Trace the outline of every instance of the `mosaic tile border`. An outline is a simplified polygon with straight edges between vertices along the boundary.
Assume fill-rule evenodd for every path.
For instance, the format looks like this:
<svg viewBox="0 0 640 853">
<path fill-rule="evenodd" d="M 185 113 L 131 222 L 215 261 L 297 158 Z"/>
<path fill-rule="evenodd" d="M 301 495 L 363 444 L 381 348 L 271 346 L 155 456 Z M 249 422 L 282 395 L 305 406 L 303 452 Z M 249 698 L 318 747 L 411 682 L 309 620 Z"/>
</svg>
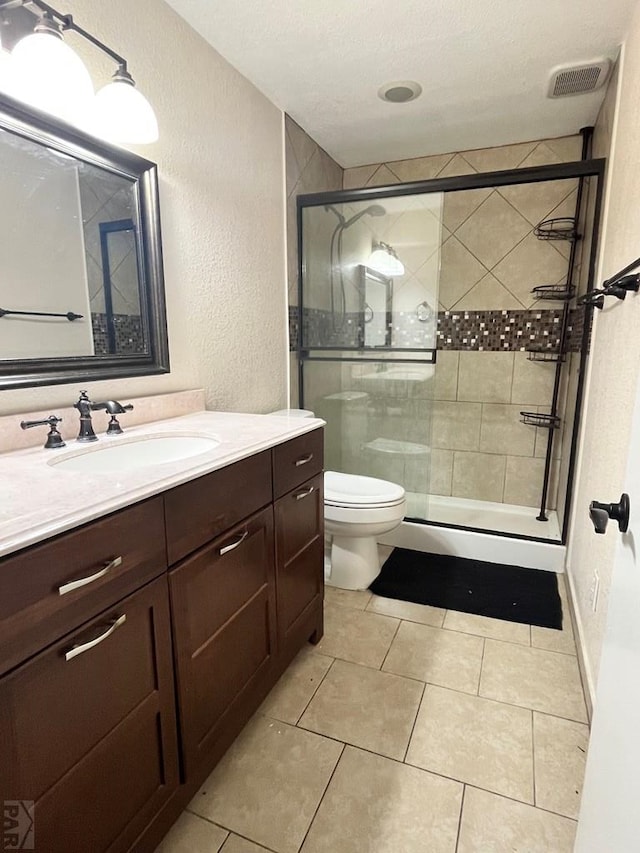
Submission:
<svg viewBox="0 0 640 853">
<path fill-rule="evenodd" d="M 114 324 L 116 332 L 116 350 L 118 355 L 133 354 L 142 354 L 146 353 L 141 317 L 137 315 L 114 314 Z M 108 346 L 106 313 L 91 313 L 94 349 L 96 355 L 108 355 Z"/>
<path fill-rule="evenodd" d="M 438 350 L 471 351 L 518 351 L 541 350 L 553 353 L 559 349 L 562 320 L 562 309 L 516 310 L 450 311 L 439 312 L 437 317 L 436 346 Z M 347 315 L 346 334 L 332 332 L 330 325 L 330 312 L 319 309 L 304 309 L 304 321 L 305 340 L 311 344 L 357 346 L 363 317 L 355 313 Z M 410 338 L 405 315 L 401 313 L 394 316 L 394 346 L 413 346 L 429 348 L 432 340 L 427 340 L 422 329 L 417 330 L 422 336 L 419 340 Z M 568 328 L 567 351 L 580 352 L 585 313 L 584 307 L 570 308 Z M 300 338 L 300 314 L 297 306 L 289 306 L 290 350 L 297 349 Z"/>
</svg>

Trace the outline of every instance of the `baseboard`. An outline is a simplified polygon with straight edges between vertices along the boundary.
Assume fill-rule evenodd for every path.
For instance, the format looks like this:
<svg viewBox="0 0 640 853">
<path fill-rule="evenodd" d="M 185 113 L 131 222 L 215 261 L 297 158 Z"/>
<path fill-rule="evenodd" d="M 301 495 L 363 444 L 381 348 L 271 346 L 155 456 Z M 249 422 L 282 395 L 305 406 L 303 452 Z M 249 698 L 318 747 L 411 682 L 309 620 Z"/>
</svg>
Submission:
<svg viewBox="0 0 640 853">
<path fill-rule="evenodd" d="M 575 587 L 570 573 L 566 571 L 565 576 L 567 583 L 569 608 L 576 646 L 578 663 L 582 682 L 589 723 L 591 723 L 595 698 L 595 689 L 589 657 L 583 639 L 584 633 L 581 619 L 576 603 Z"/>
</svg>

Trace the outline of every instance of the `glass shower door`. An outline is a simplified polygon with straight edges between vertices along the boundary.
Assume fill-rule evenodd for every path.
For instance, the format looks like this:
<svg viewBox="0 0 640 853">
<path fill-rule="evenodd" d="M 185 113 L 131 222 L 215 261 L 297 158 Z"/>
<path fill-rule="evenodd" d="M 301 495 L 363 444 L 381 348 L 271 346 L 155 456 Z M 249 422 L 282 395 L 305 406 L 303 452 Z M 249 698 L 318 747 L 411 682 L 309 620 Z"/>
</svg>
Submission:
<svg viewBox="0 0 640 853">
<path fill-rule="evenodd" d="M 430 487 L 432 399 L 434 394 L 440 248 L 442 243 L 442 193 L 389 198 L 376 205 L 363 202 L 307 207 L 302 210 L 302 273 L 300 297 L 301 325 L 300 344 L 301 404 L 326 420 L 326 469 L 383 478 L 402 485 L 407 493 L 407 516 L 427 520 Z"/>
</svg>

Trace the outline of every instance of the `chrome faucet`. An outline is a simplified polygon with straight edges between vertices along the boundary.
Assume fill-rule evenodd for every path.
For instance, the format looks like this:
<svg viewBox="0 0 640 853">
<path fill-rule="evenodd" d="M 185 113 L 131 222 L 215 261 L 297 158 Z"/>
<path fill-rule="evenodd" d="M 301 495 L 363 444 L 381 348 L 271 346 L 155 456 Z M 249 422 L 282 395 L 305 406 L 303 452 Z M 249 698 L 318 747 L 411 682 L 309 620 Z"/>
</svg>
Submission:
<svg viewBox="0 0 640 853">
<path fill-rule="evenodd" d="M 107 430 L 107 434 L 122 434 L 122 429 L 116 416 L 134 409 L 132 404 L 123 405 L 116 401 L 110 400 L 110 401 L 95 403 L 91 402 L 86 391 L 81 391 L 79 400 L 73 405 L 80 412 L 80 430 L 77 439 L 80 442 L 92 442 L 98 440 L 93 428 L 91 413 L 92 411 L 105 410 L 111 417 Z"/>
</svg>

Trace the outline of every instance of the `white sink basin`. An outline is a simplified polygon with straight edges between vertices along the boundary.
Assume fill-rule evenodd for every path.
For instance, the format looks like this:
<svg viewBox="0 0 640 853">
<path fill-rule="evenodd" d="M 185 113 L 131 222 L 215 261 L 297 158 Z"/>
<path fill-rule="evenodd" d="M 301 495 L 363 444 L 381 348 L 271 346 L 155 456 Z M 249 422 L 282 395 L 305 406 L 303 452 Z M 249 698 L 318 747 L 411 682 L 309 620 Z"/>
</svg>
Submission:
<svg viewBox="0 0 640 853">
<path fill-rule="evenodd" d="M 183 460 L 210 452 L 221 443 L 217 439 L 205 436 L 165 435 L 150 435 L 129 440 L 115 439 L 113 443 L 106 443 L 112 439 L 104 440 L 74 454 L 57 459 L 53 458 L 48 461 L 49 465 L 59 467 L 64 470 L 88 473 L 114 473 L 130 471 L 155 465 Z"/>
</svg>

